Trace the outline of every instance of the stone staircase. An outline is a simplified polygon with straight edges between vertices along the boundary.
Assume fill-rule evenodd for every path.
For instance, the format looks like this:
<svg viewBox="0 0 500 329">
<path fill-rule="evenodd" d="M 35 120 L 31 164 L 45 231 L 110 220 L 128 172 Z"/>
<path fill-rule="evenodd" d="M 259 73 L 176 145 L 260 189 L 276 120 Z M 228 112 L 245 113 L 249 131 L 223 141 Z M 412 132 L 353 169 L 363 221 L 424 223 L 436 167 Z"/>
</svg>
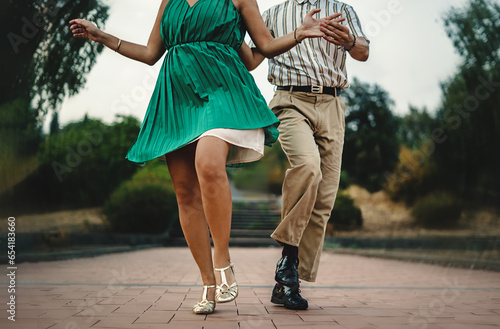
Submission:
<svg viewBox="0 0 500 329">
<path fill-rule="evenodd" d="M 276 199 L 270 199 L 268 200 L 243 200 L 233 202 L 233 209 L 230 244 L 232 246 L 279 246 L 270 236 L 279 222 L 281 217 L 281 207 Z"/>
<path fill-rule="evenodd" d="M 239 198 L 233 201 L 233 209 L 231 230 L 230 237 L 230 246 L 247 247 L 270 247 L 272 246 L 279 247 L 278 243 L 270 237 L 280 220 L 281 216 L 281 206 L 277 199 L 272 198 L 264 199 L 247 199 Z M 168 238 L 167 245 L 172 246 L 187 246 L 185 239 L 181 236 Z"/>
</svg>

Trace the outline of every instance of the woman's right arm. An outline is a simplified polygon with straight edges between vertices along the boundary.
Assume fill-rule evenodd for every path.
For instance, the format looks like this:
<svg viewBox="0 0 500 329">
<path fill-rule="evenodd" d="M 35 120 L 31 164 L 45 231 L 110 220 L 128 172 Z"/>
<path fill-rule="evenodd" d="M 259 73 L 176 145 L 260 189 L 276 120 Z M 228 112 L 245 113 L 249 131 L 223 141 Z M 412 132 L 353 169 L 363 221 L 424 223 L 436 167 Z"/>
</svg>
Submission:
<svg viewBox="0 0 500 329">
<path fill-rule="evenodd" d="M 263 20 L 259 11 L 258 5 L 256 0 L 234 0 L 235 5 L 239 12 L 250 36 L 254 42 L 259 52 L 267 58 L 272 58 L 289 50 L 306 38 L 321 37 L 325 35 L 320 29 L 322 22 L 336 18 L 341 14 L 339 13 L 320 19 L 313 18 L 314 15 L 320 12 L 320 9 L 312 9 L 305 17 L 301 25 L 295 31 L 283 36 L 277 38 L 273 38 Z"/>
<path fill-rule="evenodd" d="M 92 23 L 83 19 L 74 19 L 69 22 L 74 37 L 79 38 L 86 38 L 92 41 L 98 42 L 115 51 L 117 50 L 119 42 L 120 44 L 118 51 L 122 55 L 135 60 L 145 63 L 149 65 L 153 65 L 162 57 L 165 52 L 165 48 L 162 41 L 160 29 L 161 27 L 161 21 L 165 7 L 169 0 L 162 0 L 162 2 L 153 28 L 146 46 L 124 41 L 121 41 L 116 37 L 100 30 Z"/>
</svg>

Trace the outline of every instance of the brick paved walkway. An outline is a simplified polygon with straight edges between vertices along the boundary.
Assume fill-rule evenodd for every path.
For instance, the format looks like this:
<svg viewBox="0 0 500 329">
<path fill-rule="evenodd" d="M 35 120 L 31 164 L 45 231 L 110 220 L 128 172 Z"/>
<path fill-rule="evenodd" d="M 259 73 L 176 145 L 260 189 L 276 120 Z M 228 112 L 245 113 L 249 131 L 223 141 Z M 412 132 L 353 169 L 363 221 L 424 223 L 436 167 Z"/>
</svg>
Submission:
<svg viewBox="0 0 500 329">
<path fill-rule="evenodd" d="M 19 264 L 16 275 L 16 323 L 7 320 L 7 303 L 9 296 L 5 276 L 0 280 L 0 303 L 4 309 L 1 313 L 0 328 L 35 329 L 49 328 L 53 329 L 152 328 L 156 329 L 177 328 L 235 328 L 291 329 L 296 328 L 381 328 L 385 329 L 420 328 L 486 329 L 500 327 L 500 273 L 470 270 L 388 260 L 324 253 L 317 283 L 302 283 L 302 295 L 309 300 L 310 309 L 306 311 L 292 311 L 269 303 L 275 263 L 280 254 L 278 248 L 231 248 L 232 256 L 241 293 L 235 302 L 217 305 L 216 313 L 206 316 L 192 314 L 190 309 L 201 293 L 201 282 L 188 248 L 160 248 L 76 260 Z"/>
</svg>

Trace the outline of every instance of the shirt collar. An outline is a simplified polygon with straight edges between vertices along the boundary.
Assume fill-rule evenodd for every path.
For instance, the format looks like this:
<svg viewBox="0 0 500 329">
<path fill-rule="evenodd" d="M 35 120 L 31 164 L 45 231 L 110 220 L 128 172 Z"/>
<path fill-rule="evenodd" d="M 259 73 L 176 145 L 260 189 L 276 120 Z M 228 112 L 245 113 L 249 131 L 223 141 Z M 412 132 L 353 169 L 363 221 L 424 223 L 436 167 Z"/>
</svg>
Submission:
<svg viewBox="0 0 500 329">
<path fill-rule="evenodd" d="M 311 2 L 309 3 L 314 4 L 319 0 L 295 0 L 296 3 L 300 4 L 304 4 L 306 2 Z"/>
</svg>

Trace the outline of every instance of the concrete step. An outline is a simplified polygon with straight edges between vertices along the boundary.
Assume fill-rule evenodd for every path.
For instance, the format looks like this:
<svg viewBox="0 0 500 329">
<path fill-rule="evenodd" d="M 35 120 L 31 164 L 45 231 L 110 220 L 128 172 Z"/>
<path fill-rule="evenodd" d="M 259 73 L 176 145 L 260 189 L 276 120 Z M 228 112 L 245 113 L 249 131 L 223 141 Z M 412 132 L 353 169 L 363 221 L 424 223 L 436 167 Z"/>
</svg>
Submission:
<svg viewBox="0 0 500 329">
<path fill-rule="evenodd" d="M 256 237 L 252 238 L 236 237 L 235 238 L 231 237 L 229 243 L 231 247 L 279 247 L 279 245 L 276 241 L 269 237 L 262 237 L 258 238 Z M 173 238 L 169 240 L 168 246 L 188 246 L 184 238 Z"/>
<path fill-rule="evenodd" d="M 230 234 L 231 238 L 241 237 L 245 238 L 256 237 L 269 237 L 275 229 L 250 230 L 252 229 L 231 229 L 231 233 Z"/>
</svg>

